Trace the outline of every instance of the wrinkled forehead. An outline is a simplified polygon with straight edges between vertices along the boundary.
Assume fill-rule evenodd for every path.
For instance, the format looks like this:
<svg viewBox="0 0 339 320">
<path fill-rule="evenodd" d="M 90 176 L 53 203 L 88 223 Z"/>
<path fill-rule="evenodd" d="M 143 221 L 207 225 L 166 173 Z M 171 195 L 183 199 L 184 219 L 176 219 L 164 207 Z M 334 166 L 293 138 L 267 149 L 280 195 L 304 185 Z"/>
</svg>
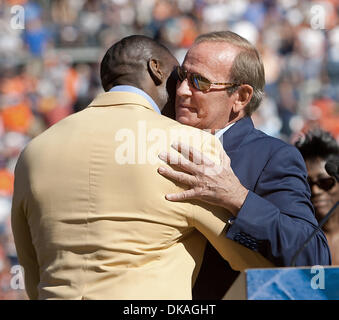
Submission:
<svg viewBox="0 0 339 320">
<path fill-rule="evenodd" d="M 189 49 L 186 55 L 184 60 L 183 65 L 188 71 L 192 72 L 196 72 L 200 73 L 204 71 L 206 76 L 211 75 L 215 75 L 221 73 L 225 75 L 229 73 L 230 69 L 235 58 L 239 51 L 239 49 L 230 44 L 226 42 L 221 42 L 208 41 L 196 44 L 195 44 Z"/>
</svg>

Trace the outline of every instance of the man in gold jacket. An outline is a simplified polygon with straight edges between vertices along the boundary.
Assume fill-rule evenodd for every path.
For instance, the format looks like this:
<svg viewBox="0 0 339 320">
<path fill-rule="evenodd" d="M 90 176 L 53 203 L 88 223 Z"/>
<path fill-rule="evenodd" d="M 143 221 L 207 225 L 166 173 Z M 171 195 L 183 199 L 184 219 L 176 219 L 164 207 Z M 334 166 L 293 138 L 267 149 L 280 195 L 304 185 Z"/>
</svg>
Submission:
<svg viewBox="0 0 339 320">
<path fill-rule="evenodd" d="M 180 203 L 170 203 L 164 198 L 165 194 L 183 190 L 181 186 L 160 176 L 156 170 L 162 162 L 157 155 L 164 150 L 169 150 L 172 143 L 183 138 L 192 145 L 203 152 L 218 165 L 221 158 L 222 146 L 212 135 L 191 127 L 184 126 L 160 114 L 160 108 L 165 112 L 170 109 L 175 89 L 176 80 L 173 71 L 178 63 L 166 48 L 143 36 L 131 36 L 121 40 L 108 50 L 101 64 L 102 83 L 106 93 L 101 94 L 85 109 L 62 120 L 31 141 L 18 160 L 15 173 L 15 183 L 12 212 L 12 225 L 19 261 L 24 268 L 26 290 L 30 299 L 191 299 L 192 286 L 199 270 L 207 238 L 237 271 L 249 267 L 269 265 L 260 255 L 226 238 L 224 233 L 229 215 L 223 209 L 192 201 Z"/>
</svg>

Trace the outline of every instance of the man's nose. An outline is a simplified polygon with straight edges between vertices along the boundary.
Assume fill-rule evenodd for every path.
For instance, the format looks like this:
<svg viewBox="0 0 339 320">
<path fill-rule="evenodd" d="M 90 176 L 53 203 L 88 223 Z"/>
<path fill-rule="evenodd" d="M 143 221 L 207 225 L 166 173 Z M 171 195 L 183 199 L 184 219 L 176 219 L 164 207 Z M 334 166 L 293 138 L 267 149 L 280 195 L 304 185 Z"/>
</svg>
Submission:
<svg viewBox="0 0 339 320">
<path fill-rule="evenodd" d="M 315 184 L 313 185 L 312 186 L 311 191 L 313 195 L 317 195 L 322 193 L 325 191 L 323 190 L 319 187 L 317 187 L 319 186 Z"/>
<path fill-rule="evenodd" d="M 192 93 L 191 90 L 190 86 L 189 86 L 187 78 L 180 82 L 178 79 L 177 85 L 176 94 L 181 97 L 186 96 L 191 96 Z"/>
</svg>

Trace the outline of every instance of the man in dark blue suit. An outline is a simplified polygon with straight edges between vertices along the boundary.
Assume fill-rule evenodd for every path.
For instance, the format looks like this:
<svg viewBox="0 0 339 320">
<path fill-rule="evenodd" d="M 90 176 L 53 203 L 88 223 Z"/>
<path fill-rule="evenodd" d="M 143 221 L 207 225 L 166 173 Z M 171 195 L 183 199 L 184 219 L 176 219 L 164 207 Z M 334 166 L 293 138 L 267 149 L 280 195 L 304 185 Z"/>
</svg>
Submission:
<svg viewBox="0 0 339 320">
<path fill-rule="evenodd" d="M 295 253 L 308 237 L 318 226 L 310 199 L 310 190 L 306 179 L 307 175 L 304 161 L 295 147 L 255 129 L 250 116 L 259 106 L 262 99 L 265 82 L 264 69 L 259 53 L 248 41 L 234 33 L 227 31 L 210 33 L 198 37 L 186 56 L 182 66 L 178 70 L 178 77 L 176 105 L 176 118 L 179 122 L 202 129 L 207 129 L 220 138 L 226 151 L 220 167 L 213 173 L 214 164 L 204 157 L 202 163 L 191 162 L 201 156 L 194 150 L 182 145 L 179 151 L 188 159 L 178 166 L 185 172 L 175 171 L 167 167 L 160 167 L 158 172 L 167 177 L 187 184 L 189 189 L 179 194 L 165 195 L 169 201 L 181 201 L 189 199 L 197 199 L 221 206 L 234 215 L 229 221 L 227 237 L 251 249 L 259 252 L 278 266 L 289 266 Z M 237 275 L 212 247 L 208 246 L 206 250 L 203 264 L 192 296 L 197 299 L 221 299 Z M 320 229 L 305 249 L 301 252 L 296 261 L 296 266 L 323 265 L 331 265 L 331 258 L 326 238 Z M 161 158 L 169 163 L 170 156 Z M 210 170 L 206 173 L 208 166 Z"/>
</svg>

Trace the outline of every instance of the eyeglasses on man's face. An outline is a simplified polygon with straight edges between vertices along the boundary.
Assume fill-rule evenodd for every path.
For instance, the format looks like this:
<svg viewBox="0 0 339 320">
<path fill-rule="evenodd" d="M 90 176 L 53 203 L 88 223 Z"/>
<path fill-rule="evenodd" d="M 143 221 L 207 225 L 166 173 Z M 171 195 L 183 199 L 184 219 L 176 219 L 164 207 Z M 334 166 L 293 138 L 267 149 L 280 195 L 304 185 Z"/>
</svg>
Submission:
<svg viewBox="0 0 339 320">
<path fill-rule="evenodd" d="M 177 71 L 178 77 L 181 83 L 183 81 L 187 78 L 190 84 L 196 89 L 202 91 L 208 91 L 211 87 L 213 85 L 222 85 L 226 87 L 222 89 L 228 89 L 230 88 L 239 86 L 240 84 L 233 83 L 213 82 L 209 81 L 208 79 L 204 77 L 199 74 L 194 73 L 190 73 L 182 67 L 178 66 Z"/>
<path fill-rule="evenodd" d="M 334 186 L 336 182 L 334 178 L 333 177 L 321 178 L 316 181 L 314 181 L 309 177 L 308 176 L 307 180 L 311 189 L 312 189 L 313 186 L 316 185 L 321 189 L 325 191 L 327 191 L 331 190 Z"/>
</svg>

